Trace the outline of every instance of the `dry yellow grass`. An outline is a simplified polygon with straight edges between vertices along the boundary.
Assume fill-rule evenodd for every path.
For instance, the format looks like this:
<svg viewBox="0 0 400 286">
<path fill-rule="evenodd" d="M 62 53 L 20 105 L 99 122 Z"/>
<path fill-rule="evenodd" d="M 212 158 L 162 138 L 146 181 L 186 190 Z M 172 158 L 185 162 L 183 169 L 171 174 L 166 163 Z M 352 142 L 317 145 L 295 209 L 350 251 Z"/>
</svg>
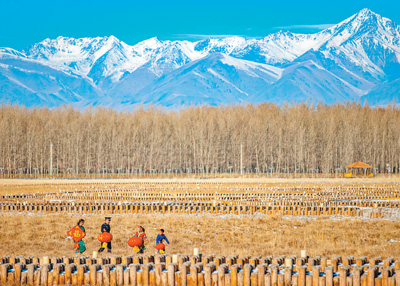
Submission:
<svg viewBox="0 0 400 286">
<path fill-rule="evenodd" d="M 113 248 L 113 254 L 126 255 L 132 254 L 132 249 L 128 247 L 127 241 L 138 225 L 143 225 L 149 238 L 146 254 L 154 254 L 155 239 L 159 228 L 164 228 L 171 243 L 167 248 L 167 252 L 187 254 L 191 253 L 194 247 L 199 247 L 203 254 L 276 255 L 283 255 L 299 254 L 301 249 L 307 249 L 309 256 L 322 255 L 330 257 L 337 255 L 367 256 L 372 257 L 376 256 L 400 258 L 400 242 L 392 242 L 400 240 L 400 222 L 380 220 L 353 220 L 349 219 L 335 220 L 324 217 L 313 220 L 290 219 L 277 216 L 231 217 L 184 215 L 114 215 L 112 220 Z M 54 256 L 73 256 L 72 241 L 66 238 L 66 232 L 73 227 L 80 217 L 75 215 L 43 215 L 27 216 L 15 214 L 0 214 L 0 256 L 10 255 L 41 256 L 45 255 Z M 97 240 L 100 226 L 103 222 L 103 216 L 93 215 L 84 216 L 87 235 L 85 239 L 88 254 L 98 249 L 100 244 Z"/>
</svg>

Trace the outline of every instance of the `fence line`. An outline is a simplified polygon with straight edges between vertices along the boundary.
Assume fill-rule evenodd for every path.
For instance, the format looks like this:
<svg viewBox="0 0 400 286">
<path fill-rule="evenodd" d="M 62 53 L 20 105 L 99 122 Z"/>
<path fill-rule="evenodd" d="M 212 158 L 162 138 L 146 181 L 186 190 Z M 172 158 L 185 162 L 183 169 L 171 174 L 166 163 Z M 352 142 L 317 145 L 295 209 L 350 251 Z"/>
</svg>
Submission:
<svg viewBox="0 0 400 286">
<path fill-rule="evenodd" d="M 246 256 L 200 255 L 160 255 L 120 256 L 95 258 L 87 257 L 6 257 L 0 258 L 0 285 L 47 285 L 61 285 L 80 286 L 84 285 L 103 286 L 400 286 L 400 261 L 393 258 L 388 258 L 384 260 L 380 257 L 373 258 L 361 257 L 360 258 L 336 256 L 330 259 L 318 256 L 314 257 L 281 256 L 277 257 Z"/>
<path fill-rule="evenodd" d="M 203 203 L 183 204 L 175 203 L 167 205 L 160 203 L 143 204 L 127 203 L 84 203 L 80 202 L 62 203 L 55 202 L 49 203 L 24 203 L 18 202 L 8 203 L 0 202 L 0 212 L 7 213 L 13 212 L 24 213 L 62 213 L 93 214 L 152 214 L 156 213 L 163 214 L 207 214 L 205 213 L 217 214 L 253 215 L 259 213 L 269 215 L 303 215 L 307 216 L 316 215 L 343 215 L 356 217 L 360 216 L 365 217 L 364 208 L 353 206 L 333 206 L 325 207 L 321 206 L 279 205 L 269 206 L 247 205 L 215 205 L 211 203 Z M 375 218 L 381 218 L 384 216 L 383 207 L 377 207 L 375 208 L 368 208 L 368 217 Z"/>
</svg>

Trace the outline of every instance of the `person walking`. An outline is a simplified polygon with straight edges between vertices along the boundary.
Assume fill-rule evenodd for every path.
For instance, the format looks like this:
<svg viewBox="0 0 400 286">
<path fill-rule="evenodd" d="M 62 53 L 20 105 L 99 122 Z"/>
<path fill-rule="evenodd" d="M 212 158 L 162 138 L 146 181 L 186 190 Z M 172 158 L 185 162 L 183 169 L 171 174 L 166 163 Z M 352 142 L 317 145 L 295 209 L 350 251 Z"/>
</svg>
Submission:
<svg viewBox="0 0 400 286">
<path fill-rule="evenodd" d="M 83 239 L 86 235 L 85 229 L 83 225 L 84 225 L 84 220 L 82 219 L 80 219 L 75 227 L 74 227 L 69 231 L 67 233 L 72 239 L 74 242 L 73 248 L 75 249 L 75 253 L 83 253 L 86 249 Z"/>
<path fill-rule="evenodd" d="M 160 243 L 163 243 L 164 239 L 169 245 L 169 242 L 167 238 L 164 233 L 164 229 L 160 229 L 160 233 L 157 235 L 156 240 L 156 245 Z"/>
<path fill-rule="evenodd" d="M 111 229 L 110 222 L 111 224 L 111 217 L 105 217 L 105 223 L 101 225 L 101 230 L 102 234 L 104 232 L 110 233 Z M 107 250 L 110 254 L 112 247 L 111 242 L 108 242 L 107 245 Z M 103 247 L 103 243 L 102 242 L 100 249 L 97 251 L 100 252 L 104 251 L 105 247 Z"/>
<path fill-rule="evenodd" d="M 138 226 L 138 230 L 135 234 L 134 236 L 137 237 L 141 238 L 143 242 L 141 246 L 139 246 L 140 251 L 139 252 L 139 253 L 143 253 L 145 249 L 146 249 L 144 245 L 144 241 L 147 240 L 147 236 L 146 235 L 145 230 L 142 226 Z"/>
<path fill-rule="evenodd" d="M 165 253 L 165 244 L 164 246 L 163 242 L 165 239 L 166 243 L 170 244 L 167 238 L 164 233 L 164 229 L 160 229 L 160 233 L 157 235 L 156 240 L 156 248 L 159 253 Z M 160 248 L 157 247 L 160 246 Z"/>
<path fill-rule="evenodd" d="M 83 240 L 83 239 L 79 241 L 78 240 L 77 246 L 75 252 L 76 253 L 83 253 L 86 249 L 85 244 Z M 77 228 L 78 227 L 85 233 L 84 235 L 85 237 L 86 233 L 84 226 L 83 226 L 85 221 L 82 219 L 80 219 L 77 224 Z"/>
</svg>

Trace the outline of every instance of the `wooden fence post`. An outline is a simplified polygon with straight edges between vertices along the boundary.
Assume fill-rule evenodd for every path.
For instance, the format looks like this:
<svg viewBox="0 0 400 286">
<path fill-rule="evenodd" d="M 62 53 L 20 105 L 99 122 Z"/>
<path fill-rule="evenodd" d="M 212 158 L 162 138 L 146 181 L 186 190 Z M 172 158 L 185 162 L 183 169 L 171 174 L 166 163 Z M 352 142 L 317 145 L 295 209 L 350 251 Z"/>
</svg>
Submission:
<svg viewBox="0 0 400 286">
<path fill-rule="evenodd" d="M 175 263 L 170 263 L 168 266 L 168 286 L 175 286 L 175 272 L 177 268 L 177 264 Z"/>
</svg>

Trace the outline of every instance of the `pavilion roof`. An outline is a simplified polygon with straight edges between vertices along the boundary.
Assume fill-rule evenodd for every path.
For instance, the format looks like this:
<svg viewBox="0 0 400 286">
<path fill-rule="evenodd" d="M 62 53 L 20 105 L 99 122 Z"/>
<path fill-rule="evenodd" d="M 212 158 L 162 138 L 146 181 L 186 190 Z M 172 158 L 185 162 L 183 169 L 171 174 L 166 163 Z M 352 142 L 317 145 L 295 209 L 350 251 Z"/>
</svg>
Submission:
<svg viewBox="0 0 400 286">
<path fill-rule="evenodd" d="M 363 169 L 369 169 L 373 167 L 369 165 L 359 161 L 356 162 L 345 167 L 347 169 L 358 169 L 356 168 Z"/>
</svg>

